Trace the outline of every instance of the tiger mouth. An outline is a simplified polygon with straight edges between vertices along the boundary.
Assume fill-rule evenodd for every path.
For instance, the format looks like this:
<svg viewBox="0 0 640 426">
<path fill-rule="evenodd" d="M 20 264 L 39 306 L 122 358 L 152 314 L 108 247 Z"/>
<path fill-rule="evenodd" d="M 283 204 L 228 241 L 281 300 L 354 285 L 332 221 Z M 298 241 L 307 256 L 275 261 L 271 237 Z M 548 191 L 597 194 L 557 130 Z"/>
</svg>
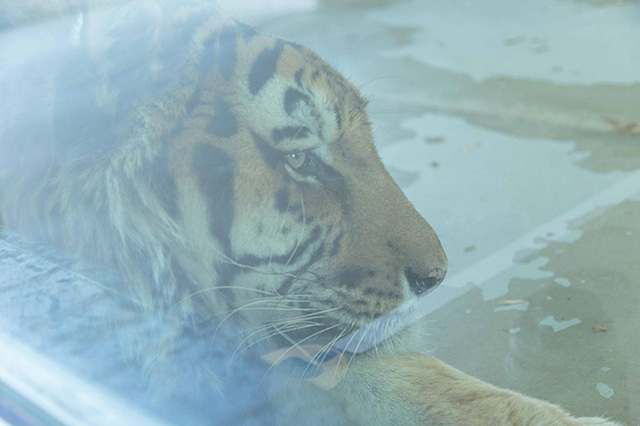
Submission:
<svg viewBox="0 0 640 426">
<path fill-rule="evenodd" d="M 322 331 L 331 328 L 326 327 L 297 341 L 286 333 L 280 335 L 277 349 L 263 354 L 261 358 L 273 367 L 278 366 L 323 389 L 331 389 L 343 380 L 354 357 L 369 350 L 400 331 L 418 318 L 419 313 L 415 303 L 407 307 L 402 307 L 379 317 L 362 327 L 350 327 L 339 332 L 329 333 L 334 336 L 322 336 Z"/>
<path fill-rule="evenodd" d="M 325 351 L 334 350 L 356 354 L 360 354 L 368 351 L 404 329 L 422 316 L 417 303 L 411 303 L 406 305 L 402 305 L 394 310 L 380 316 L 361 326 L 353 325 L 347 325 L 336 322 L 314 328 L 288 333 L 280 333 L 276 338 L 276 348 L 294 347 L 303 348 L 308 347 L 307 352 L 318 352 L 318 347 Z"/>
<path fill-rule="evenodd" d="M 278 333 L 274 338 L 274 343 L 273 347 L 280 348 L 313 346 L 325 350 L 333 348 L 335 344 L 345 337 L 354 333 L 359 327 L 344 324 L 334 321 L 327 320 L 325 324 L 293 331 L 281 331 L 277 329 Z"/>
<path fill-rule="evenodd" d="M 381 344 L 424 316 L 425 310 L 422 303 L 425 295 L 430 294 L 433 288 L 416 298 L 403 304 L 389 312 L 379 315 L 363 324 L 359 319 L 346 323 L 328 316 L 324 318 L 323 324 L 313 328 L 286 333 L 280 333 L 276 338 L 275 347 L 279 350 L 291 351 L 305 356 L 310 363 L 320 358 L 331 352 L 347 353 L 351 356 L 364 353 Z"/>
</svg>

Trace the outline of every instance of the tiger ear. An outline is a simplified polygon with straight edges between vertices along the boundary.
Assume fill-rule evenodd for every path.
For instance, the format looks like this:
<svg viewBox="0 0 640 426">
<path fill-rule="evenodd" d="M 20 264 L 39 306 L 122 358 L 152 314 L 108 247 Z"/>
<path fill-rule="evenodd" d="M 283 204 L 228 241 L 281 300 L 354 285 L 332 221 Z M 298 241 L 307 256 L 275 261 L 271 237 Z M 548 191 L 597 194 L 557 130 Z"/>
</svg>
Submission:
<svg viewBox="0 0 640 426">
<path fill-rule="evenodd" d="M 147 0 L 128 2 L 118 2 L 112 0 L 94 3 L 76 10 L 79 16 L 78 21 L 73 29 L 76 33 L 71 37 L 77 37 L 88 50 L 92 58 L 102 58 L 113 64 L 124 64 L 135 60 L 141 62 L 148 59 L 158 47 L 163 21 L 163 8 L 160 2 Z"/>
</svg>

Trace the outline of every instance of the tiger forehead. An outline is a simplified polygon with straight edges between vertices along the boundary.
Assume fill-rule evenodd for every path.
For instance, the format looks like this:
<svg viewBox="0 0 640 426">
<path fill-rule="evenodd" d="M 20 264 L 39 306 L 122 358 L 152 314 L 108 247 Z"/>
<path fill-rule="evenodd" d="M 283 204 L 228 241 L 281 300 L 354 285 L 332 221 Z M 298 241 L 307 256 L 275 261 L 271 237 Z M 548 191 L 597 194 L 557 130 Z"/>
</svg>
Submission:
<svg viewBox="0 0 640 426">
<path fill-rule="evenodd" d="M 321 93 L 340 114 L 339 120 L 350 111 L 358 111 L 362 112 L 366 110 L 367 101 L 349 81 L 320 58 L 310 49 L 296 45 L 287 50 L 289 54 L 284 56 L 280 63 L 279 74 L 290 82 L 295 89 L 308 90 Z"/>
<path fill-rule="evenodd" d="M 366 101 L 348 81 L 310 50 L 293 43 L 268 36 L 252 42 L 245 58 L 245 80 L 248 84 L 246 90 L 240 89 L 239 106 L 251 120 L 247 124 L 254 129 L 261 138 L 275 148 L 284 151 L 313 148 L 327 145 L 341 139 L 348 127 L 358 127 L 369 124 L 366 118 Z"/>
<path fill-rule="evenodd" d="M 246 154 L 247 144 L 276 150 L 262 155 L 267 160 L 277 161 L 277 151 L 284 152 L 313 149 L 330 165 L 338 154 L 331 146 L 341 147 L 350 134 L 363 134 L 362 128 L 367 127 L 366 102 L 356 88 L 312 51 L 294 43 L 257 32 L 240 24 L 227 22 L 195 37 L 200 43 L 201 48 L 190 74 L 193 78 L 187 97 L 184 127 L 197 129 L 201 136 L 228 152 L 235 150 L 235 145 Z"/>
</svg>

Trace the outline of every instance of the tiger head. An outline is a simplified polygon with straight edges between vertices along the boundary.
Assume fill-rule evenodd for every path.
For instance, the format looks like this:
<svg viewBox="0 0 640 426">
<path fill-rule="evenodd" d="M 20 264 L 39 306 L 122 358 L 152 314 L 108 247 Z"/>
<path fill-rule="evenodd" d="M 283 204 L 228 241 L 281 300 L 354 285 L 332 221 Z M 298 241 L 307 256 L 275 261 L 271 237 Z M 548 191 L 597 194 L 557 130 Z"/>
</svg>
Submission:
<svg viewBox="0 0 640 426">
<path fill-rule="evenodd" d="M 225 290 L 200 293 L 213 311 L 231 313 L 251 324 L 286 332 L 296 340 L 341 335 L 422 296 L 443 281 L 448 262 L 436 234 L 407 199 L 382 164 L 375 147 L 363 97 L 355 87 L 309 49 L 273 37 L 255 34 L 243 27 L 222 27 L 202 52 L 201 60 L 214 65 L 201 73 L 189 101 L 190 109 L 173 141 L 171 157 L 176 176 L 184 229 L 210 267 L 198 281 L 199 289 L 214 286 Z"/>
<path fill-rule="evenodd" d="M 148 305 L 176 306 L 188 312 L 197 305 L 218 322 L 237 323 L 249 330 L 258 330 L 255 338 L 285 334 L 293 340 L 338 338 L 399 307 L 410 305 L 442 281 L 448 262 L 436 234 L 407 199 L 385 169 L 376 151 L 363 97 L 353 85 L 310 50 L 290 42 L 259 33 L 232 20 L 220 18 L 197 2 L 142 1 L 68 15 L 70 24 L 61 28 L 64 44 L 36 70 L 50 70 L 41 80 L 58 91 L 52 96 L 20 97 L 54 105 L 30 105 L 28 111 L 44 111 L 40 126 L 14 126 L 18 133 L 11 135 L 11 123 L 6 124 L 2 148 L 8 163 L 3 166 L 3 215 L 7 225 L 47 234 L 67 247 L 121 272 L 135 294 Z M 37 93 L 41 89 L 31 80 L 14 86 Z M 51 124 L 51 137 L 40 137 Z M 14 117 L 21 110 L 13 102 Z M 41 162 L 31 161 L 37 151 Z"/>
</svg>

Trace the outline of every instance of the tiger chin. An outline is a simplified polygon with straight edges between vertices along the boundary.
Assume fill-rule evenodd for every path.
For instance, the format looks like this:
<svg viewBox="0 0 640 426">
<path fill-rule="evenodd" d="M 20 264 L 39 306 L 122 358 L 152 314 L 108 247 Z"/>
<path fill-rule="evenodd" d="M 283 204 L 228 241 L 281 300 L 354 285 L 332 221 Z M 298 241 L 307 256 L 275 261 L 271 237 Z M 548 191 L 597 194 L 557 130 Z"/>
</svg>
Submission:
<svg viewBox="0 0 640 426">
<path fill-rule="evenodd" d="M 409 308 L 444 280 L 448 262 L 436 234 L 407 199 L 382 165 L 375 148 L 364 98 L 352 84 L 308 48 L 262 33 L 226 17 L 206 1 L 161 1 L 105 2 L 99 6 L 71 1 L 25 2 L 22 10 L 13 6 L 4 21 L 23 22 L 56 10 L 57 19 L 43 19 L 42 33 L 25 24 L 3 40 L 2 48 L 13 56 L 4 66 L 0 112 L 0 208 L 3 226 L 88 259 L 123 276 L 128 290 L 151 316 L 161 312 L 185 322 L 197 312 L 213 322 L 243 330 L 242 342 L 258 356 L 288 343 L 300 347 L 313 344 L 327 350 L 335 343 L 380 317 Z M 345 424 L 464 425 L 616 425 L 600 418 L 575 418 L 553 405 L 481 382 L 423 353 L 424 337 L 416 324 L 364 353 L 351 356 L 343 378 L 326 390 L 309 384 L 310 393 L 340 406 Z M 34 37 L 35 30 L 34 49 L 25 52 L 15 48 L 24 37 Z M 174 331 L 160 340 L 169 352 Z"/>
</svg>

